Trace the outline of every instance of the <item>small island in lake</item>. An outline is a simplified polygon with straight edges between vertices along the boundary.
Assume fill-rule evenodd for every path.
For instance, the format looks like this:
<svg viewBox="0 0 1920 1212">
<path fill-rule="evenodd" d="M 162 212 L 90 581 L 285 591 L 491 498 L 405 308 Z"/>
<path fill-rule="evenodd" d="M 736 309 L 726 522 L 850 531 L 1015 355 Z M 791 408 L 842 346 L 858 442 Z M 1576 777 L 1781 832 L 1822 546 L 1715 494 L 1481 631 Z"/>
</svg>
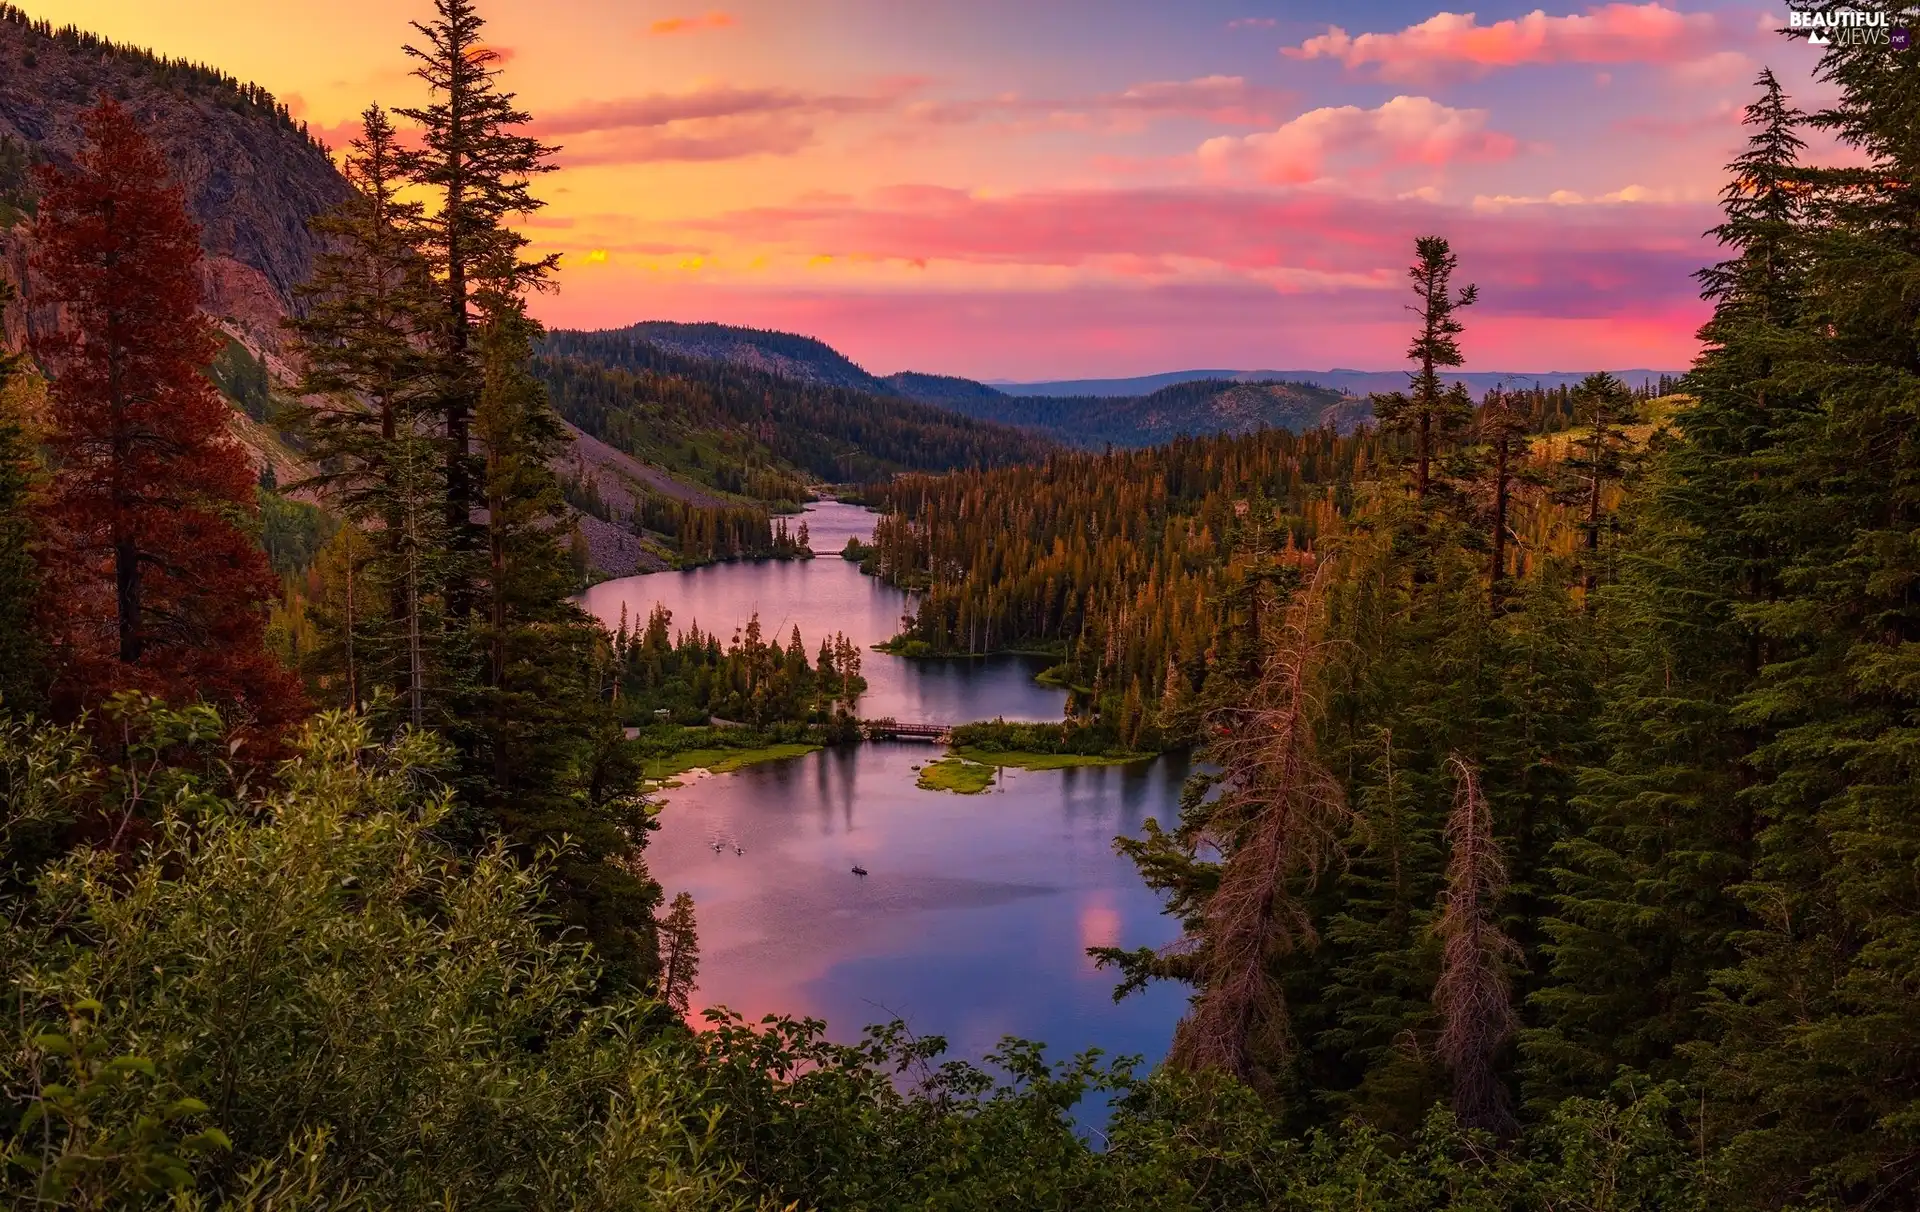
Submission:
<svg viewBox="0 0 1920 1212">
<path fill-rule="evenodd" d="M 961 757 L 948 757 L 928 764 L 921 770 L 916 785 L 922 789 L 954 792 L 960 794 L 977 794 L 986 791 L 995 781 L 996 767 L 971 762 Z"/>
</svg>

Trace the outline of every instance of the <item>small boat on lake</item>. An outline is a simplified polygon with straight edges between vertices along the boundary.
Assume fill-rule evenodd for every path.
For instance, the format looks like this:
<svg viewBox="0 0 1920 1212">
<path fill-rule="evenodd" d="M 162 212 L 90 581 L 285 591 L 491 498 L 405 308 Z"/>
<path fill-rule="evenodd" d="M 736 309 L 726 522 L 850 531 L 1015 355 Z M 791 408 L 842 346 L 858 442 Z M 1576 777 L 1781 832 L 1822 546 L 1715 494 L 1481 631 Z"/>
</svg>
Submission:
<svg viewBox="0 0 1920 1212">
<path fill-rule="evenodd" d="M 851 869 L 853 874 L 860 876 L 866 876 L 868 873 L 866 869 L 859 865 L 854 865 Z"/>
</svg>

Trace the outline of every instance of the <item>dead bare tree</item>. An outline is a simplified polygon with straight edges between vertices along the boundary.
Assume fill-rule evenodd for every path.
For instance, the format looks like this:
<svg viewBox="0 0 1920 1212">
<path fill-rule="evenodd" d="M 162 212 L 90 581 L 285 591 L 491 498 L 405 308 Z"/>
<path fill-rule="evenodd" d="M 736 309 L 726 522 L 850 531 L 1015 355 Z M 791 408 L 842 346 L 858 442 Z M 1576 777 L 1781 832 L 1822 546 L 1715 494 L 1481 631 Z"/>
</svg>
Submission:
<svg viewBox="0 0 1920 1212">
<path fill-rule="evenodd" d="M 1290 1050 L 1287 1006 L 1271 965 L 1280 958 L 1315 945 L 1316 934 L 1299 895 L 1324 868 L 1347 810 L 1340 786 L 1318 758 L 1315 733 L 1318 711 L 1313 689 L 1325 653 L 1323 571 L 1317 571 L 1295 596 L 1246 706 L 1216 715 L 1213 755 L 1223 768 L 1222 790 L 1205 835 L 1224 855 L 1218 888 L 1209 901 L 1196 939 L 1183 940 L 1194 954 L 1200 991 L 1175 1033 L 1168 1064 L 1187 1070 L 1218 1069 L 1258 1081 L 1257 1057 L 1284 1057 Z"/>
<path fill-rule="evenodd" d="M 1498 1066 L 1499 1056 L 1520 1026 L 1512 1002 L 1507 965 L 1520 957 L 1520 948 L 1500 929 L 1494 910 L 1509 880 L 1500 845 L 1494 835 L 1491 813 L 1474 767 L 1456 753 L 1448 763 L 1456 779 L 1455 797 L 1445 833 L 1450 849 L 1447 889 L 1434 931 L 1443 943 L 1441 969 L 1433 995 L 1442 1024 L 1436 1050 L 1452 1074 L 1452 1108 L 1462 1125 L 1508 1137 L 1518 1128 Z"/>
</svg>

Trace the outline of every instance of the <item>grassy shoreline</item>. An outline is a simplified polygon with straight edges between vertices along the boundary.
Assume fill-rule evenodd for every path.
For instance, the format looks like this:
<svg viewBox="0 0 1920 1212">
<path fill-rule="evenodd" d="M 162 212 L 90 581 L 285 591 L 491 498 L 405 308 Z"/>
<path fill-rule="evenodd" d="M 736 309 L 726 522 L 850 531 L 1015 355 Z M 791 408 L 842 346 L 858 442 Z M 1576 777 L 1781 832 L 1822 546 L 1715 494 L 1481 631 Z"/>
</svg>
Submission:
<svg viewBox="0 0 1920 1212">
<path fill-rule="evenodd" d="M 897 635 L 889 639 L 872 645 L 871 650 L 915 660 L 977 660 L 998 657 L 1015 656 L 1058 661 L 1065 653 L 1058 647 L 999 648 L 989 651 L 944 650 L 936 648 L 925 641 Z"/>
<path fill-rule="evenodd" d="M 1010 767 L 1028 770 L 1043 770 L 1098 766 L 1124 765 L 1152 759 L 1156 754 L 1130 751 L 1098 754 L 1050 753 L 1012 750 L 1004 751 L 961 745 L 953 748 L 950 752 L 967 760 L 984 765 Z"/>
<path fill-rule="evenodd" d="M 716 774 L 729 773 L 749 765 L 804 756 L 824 747 L 818 743 L 777 743 L 753 748 L 704 748 L 685 750 L 647 759 L 644 765 L 644 778 L 657 782 L 697 769 L 703 769 Z"/>
</svg>

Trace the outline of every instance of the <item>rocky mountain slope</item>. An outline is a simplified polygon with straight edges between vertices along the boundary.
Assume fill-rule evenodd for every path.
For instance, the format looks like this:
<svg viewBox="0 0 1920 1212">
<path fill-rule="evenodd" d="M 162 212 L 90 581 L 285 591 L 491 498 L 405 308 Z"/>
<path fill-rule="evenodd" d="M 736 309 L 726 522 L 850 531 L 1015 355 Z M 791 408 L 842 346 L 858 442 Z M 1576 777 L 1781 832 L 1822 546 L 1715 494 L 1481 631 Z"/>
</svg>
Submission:
<svg viewBox="0 0 1920 1212">
<path fill-rule="evenodd" d="M 105 95 L 129 107 L 162 150 L 204 235 L 208 308 L 248 345 L 277 356 L 283 343 L 279 321 L 291 305 L 293 288 L 309 275 L 317 245 L 308 222 L 347 196 L 347 187 L 327 153 L 270 93 L 209 68 L 157 57 L 71 28 L 57 30 L 0 4 L 0 146 L 10 146 L 35 163 L 69 164 L 82 143 L 80 116 Z M 26 295 L 29 305 L 8 317 L 7 335 L 16 346 L 35 319 L 31 283 L 24 281 L 31 226 L 16 211 L 0 236 L 0 271 Z"/>
<path fill-rule="evenodd" d="M 299 452 L 270 422 L 269 413 L 296 378 L 282 322 L 296 306 L 295 288 L 310 274 L 319 245 L 309 222 L 348 196 L 348 187 L 329 154 L 269 92 L 204 66 L 163 58 L 72 28 L 55 28 L 0 2 L 0 278 L 14 287 L 20 300 L 0 314 L 0 347 L 20 351 L 38 327 L 59 322 L 57 314 L 37 303 L 27 266 L 33 250 L 33 164 L 70 165 L 82 144 L 81 116 L 105 95 L 130 108 L 162 151 L 203 234 L 205 306 L 234 342 L 214 368 L 215 379 L 235 403 L 232 431 L 260 466 L 272 465 L 283 484 L 310 473 Z M 590 467 L 606 493 L 617 500 L 625 485 L 642 485 L 657 494 L 707 505 L 710 496 L 573 430 L 575 445 L 558 462 L 564 475 Z M 632 535 L 590 516 L 581 523 L 598 567 L 616 575 L 659 566 Z M 222 365 L 259 382 L 257 393 L 235 391 Z"/>
</svg>

